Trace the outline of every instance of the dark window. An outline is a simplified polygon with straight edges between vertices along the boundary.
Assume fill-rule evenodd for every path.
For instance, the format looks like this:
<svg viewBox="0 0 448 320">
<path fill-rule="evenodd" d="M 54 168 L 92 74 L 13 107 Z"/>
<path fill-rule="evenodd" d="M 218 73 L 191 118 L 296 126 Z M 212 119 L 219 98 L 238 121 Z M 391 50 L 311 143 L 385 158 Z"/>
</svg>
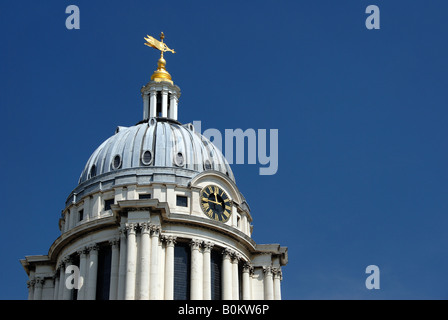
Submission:
<svg viewBox="0 0 448 320">
<path fill-rule="evenodd" d="M 108 199 L 104 201 L 104 210 L 106 211 L 111 209 L 111 205 L 114 204 L 114 199 Z"/>
<path fill-rule="evenodd" d="M 82 221 L 84 217 L 84 211 L 82 208 L 78 213 L 78 221 Z"/>
<path fill-rule="evenodd" d="M 98 273 L 97 278 L 96 299 L 99 300 L 109 300 L 110 283 L 111 271 L 111 246 L 107 245 L 105 246 L 101 246 L 99 250 L 98 257 Z"/>
<path fill-rule="evenodd" d="M 221 300 L 222 295 L 221 294 L 221 285 L 222 277 L 221 273 L 222 263 L 222 254 L 220 251 L 216 250 L 212 250 L 210 258 L 211 258 L 210 264 L 211 270 L 211 299 L 214 300 Z"/>
<path fill-rule="evenodd" d="M 178 243 L 174 248 L 174 300 L 188 300 L 190 297 L 190 266 L 191 252 L 190 248 L 188 244 Z"/>
<path fill-rule="evenodd" d="M 139 194 L 139 199 L 151 199 L 151 194 Z"/>
<path fill-rule="evenodd" d="M 157 105 L 156 109 L 156 113 L 157 117 L 161 117 L 162 115 L 162 96 L 160 91 L 158 92 L 157 93 L 156 107 Z"/>
<path fill-rule="evenodd" d="M 188 197 L 184 196 L 177 195 L 176 204 L 177 206 L 188 207 Z"/>
<path fill-rule="evenodd" d="M 91 178 L 96 176 L 96 166 L 94 165 L 92 165 L 90 172 L 90 176 Z"/>
</svg>

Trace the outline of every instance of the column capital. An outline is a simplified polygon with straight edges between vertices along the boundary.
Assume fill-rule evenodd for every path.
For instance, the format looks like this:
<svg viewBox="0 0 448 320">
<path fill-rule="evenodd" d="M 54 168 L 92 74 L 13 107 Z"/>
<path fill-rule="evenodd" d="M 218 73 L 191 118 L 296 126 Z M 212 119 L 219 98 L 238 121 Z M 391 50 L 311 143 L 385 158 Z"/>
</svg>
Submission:
<svg viewBox="0 0 448 320">
<path fill-rule="evenodd" d="M 154 238 L 155 237 L 160 235 L 160 229 L 161 229 L 159 225 L 151 224 L 150 226 L 151 234 Z"/>
<path fill-rule="evenodd" d="M 245 273 L 253 274 L 254 273 L 254 269 L 253 265 L 246 261 L 245 263 L 244 261 L 243 268 L 242 272 Z"/>
<path fill-rule="evenodd" d="M 151 225 L 147 222 L 142 222 L 144 223 L 139 223 L 139 225 L 142 235 L 143 233 L 147 234 L 150 234 L 151 232 Z"/>
<path fill-rule="evenodd" d="M 99 249 L 99 247 L 97 243 L 93 243 L 89 245 L 88 248 L 89 253 L 95 252 L 96 250 L 96 253 Z"/>
<path fill-rule="evenodd" d="M 233 251 L 232 250 L 228 248 L 224 248 L 222 251 L 223 257 L 223 259 L 228 259 L 230 260 L 233 253 Z"/>
<path fill-rule="evenodd" d="M 42 288 L 45 281 L 45 279 L 43 278 L 38 277 L 36 278 L 35 279 L 35 287 L 39 287 Z"/>
<path fill-rule="evenodd" d="M 63 258 L 61 262 L 61 264 L 62 262 L 64 266 L 67 266 L 71 264 L 72 260 L 73 259 L 69 256 L 67 256 Z"/>
<path fill-rule="evenodd" d="M 125 226 L 125 227 L 127 234 L 127 235 L 134 234 L 135 236 L 136 230 L 137 225 L 133 223 L 127 223 Z"/>
<path fill-rule="evenodd" d="M 162 241 L 165 241 L 166 242 L 166 246 L 169 247 L 174 247 L 175 243 L 176 243 L 177 237 L 169 235 L 169 236 L 164 235 L 163 237 L 162 235 Z"/>
<path fill-rule="evenodd" d="M 274 279 L 278 279 L 282 280 L 282 271 L 280 267 L 273 267 L 272 270 L 273 276 L 274 274 Z"/>
<path fill-rule="evenodd" d="M 79 256 L 87 254 L 89 250 L 87 249 L 89 248 L 86 247 L 82 248 L 78 250 L 77 249 L 77 253 Z"/>
<path fill-rule="evenodd" d="M 109 242 L 110 246 L 113 247 L 118 247 L 120 242 L 120 239 L 115 237 L 115 238 L 110 239 Z"/>
<path fill-rule="evenodd" d="M 239 260 L 243 258 L 238 254 L 239 253 L 233 252 L 231 254 L 231 259 L 232 263 L 238 263 Z"/>
<path fill-rule="evenodd" d="M 204 240 L 203 244 L 204 252 L 210 252 L 214 245 L 215 244 L 209 241 L 205 242 Z"/>
<path fill-rule="evenodd" d="M 35 280 L 28 280 L 27 283 L 27 287 L 30 288 L 34 287 L 35 284 Z"/>
<path fill-rule="evenodd" d="M 273 267 L 271 266 L 263 266 L 263 271 L 265 274 L 266 275 L 271 275 L 271 277 L 273 273 L 272 270 L 273 272 Z"/>
<path fill-rule="evenodd" d="M 196 239 L 192 239 L 190 242 L 190 246 L 192 249 L 193 250 L 199 250 L 203 242 L 203 241 Z"/>
</svg>

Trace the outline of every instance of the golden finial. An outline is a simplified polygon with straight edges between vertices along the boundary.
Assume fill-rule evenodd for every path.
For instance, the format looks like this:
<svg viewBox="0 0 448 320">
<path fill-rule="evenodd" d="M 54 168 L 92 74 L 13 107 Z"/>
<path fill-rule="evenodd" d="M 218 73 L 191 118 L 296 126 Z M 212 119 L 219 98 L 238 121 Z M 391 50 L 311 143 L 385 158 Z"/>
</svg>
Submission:
<svg viewBox="0 0 448 320">
<path fill-rule="evenodd" d="M 166 62 L 163 56 L 163 52 L 169 51 L 175 54 L 175 51 L 167 46 L 163 41 L 165 37 L 163 32 L 161 32 L 160 36 L 161 42 L 148 35 L 145 39 L 146 41 L 145 45 L 160 50 L 161 54 L 160 58 L 158 61 L 158 67 L 156 71 L 152 74 L 151 80 L 158 82 L 162 81 L 166 81 L 172 83 L 171 77 L 169 73 L 165 70 Z"/>
</svg>

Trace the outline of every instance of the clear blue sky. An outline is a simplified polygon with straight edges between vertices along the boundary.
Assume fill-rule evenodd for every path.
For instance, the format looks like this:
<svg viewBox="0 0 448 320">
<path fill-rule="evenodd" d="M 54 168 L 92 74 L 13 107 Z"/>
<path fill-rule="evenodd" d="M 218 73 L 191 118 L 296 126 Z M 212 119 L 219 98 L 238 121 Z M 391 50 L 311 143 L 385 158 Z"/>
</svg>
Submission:
<svg viewBox="0 0 448 320">
<path fill-rule="evenodd" d="M 257 243 L 279 243 L 289 248 L 289 264 L 283 268 L 283 299 L 448 299 L 448 171 L 447 167 L 448 105 L 447 19 L 448 5 L 446 1 L 310 0 L 301 1 L 1 1 L 0 8 L 0 98 L 2 131 L 1 148 L 2 183 L 0 189 L 2 231 L 0 235 L 0 299 L 27 299 L 26 275 L 19 262 L 25 255 L 44 254 L 59 234 L 58 221 L 67 196 L 76 185 L 87 159 L 100 143 L 112 135 L 117 125 L 132 126 L 142 119 L 141 86 L 147 83 L 156 66 L 158 52 L 143 45 L 145 34 L 156 36 L 163 30 L 167 42 L 177 53 L 166 53 L 167 68 L 182 91 L 179 107 L 179 119 L 184 123 L 201 119 L 203 129 L 279 129 L 279 170 L 275 176 L 258 176 L 259 165 L 232 165 L 238 185 L 250 204 L 254 221 L 253 237 Z M 371 263 L 379 266 L 381 273 L 381 290 L 367 290 L 365 268 Z M 71 4 L 79 5 L 81 13 L 81 30 L 67 30 L 65 8 Z M 365 9 L 372 3 L 381 9 L 381 30 L 367 30 Z"/>
</svg>

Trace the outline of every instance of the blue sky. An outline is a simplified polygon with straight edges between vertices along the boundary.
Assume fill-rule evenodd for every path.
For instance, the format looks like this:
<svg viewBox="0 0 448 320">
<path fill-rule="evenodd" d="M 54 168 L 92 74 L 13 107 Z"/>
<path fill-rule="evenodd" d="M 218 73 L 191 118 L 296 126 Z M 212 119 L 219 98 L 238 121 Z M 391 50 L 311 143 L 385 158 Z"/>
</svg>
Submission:
<svg viewBox="0 0 448 320">
<path fill-rule="evenodd" d="M 232 165 L 238 186 L 250 204 L 254 221 L 253 237 L 257 243 L 279 243 L 289 248 L 289 264 L 283 268 L 284 280 L 282 286 L 284 299 L 447 299 L 448 237 L 448 177 L 447 160 L 448 84 L 447 1 L 384 1 L 380 0 L 316 1 L 233 1 L 44 1 L 3 1 L 0 5 L 0 102 L 3 137 L 1 141 L 3 176 L 0 195 L 2 204 L 0 299 L 27 299 L 26 275 L 19 262 L 25 255 L 44 254 L 59 234 L 58 220 L 66 198 L 74 187 L 90 154 L 121 125 L 130 127 L 142 119 L 142 103 L 139 91 L 156 68 L 157 52 L 143 45 L 145 34 L 156 36 L 163 30 L 168 44 L 177 54 L 166 53 L 167 68 L 182 91 L 179 106 L 179 120 L 184 123 L 201 120 L 203 129 L 279 129 L 279 169 L 275 176 L 259 176 L 259 165 Z M 370 3 L 380 7 L 381 30 L 367 30 L 365 9 Z M 65 8 L 71 4 L 77 4 L 81 13 L 80 30 L 67 30 Z M 365 268 L 372 263 L 380 268 L 380 290 L 367 290 Z"/>
</svg>

